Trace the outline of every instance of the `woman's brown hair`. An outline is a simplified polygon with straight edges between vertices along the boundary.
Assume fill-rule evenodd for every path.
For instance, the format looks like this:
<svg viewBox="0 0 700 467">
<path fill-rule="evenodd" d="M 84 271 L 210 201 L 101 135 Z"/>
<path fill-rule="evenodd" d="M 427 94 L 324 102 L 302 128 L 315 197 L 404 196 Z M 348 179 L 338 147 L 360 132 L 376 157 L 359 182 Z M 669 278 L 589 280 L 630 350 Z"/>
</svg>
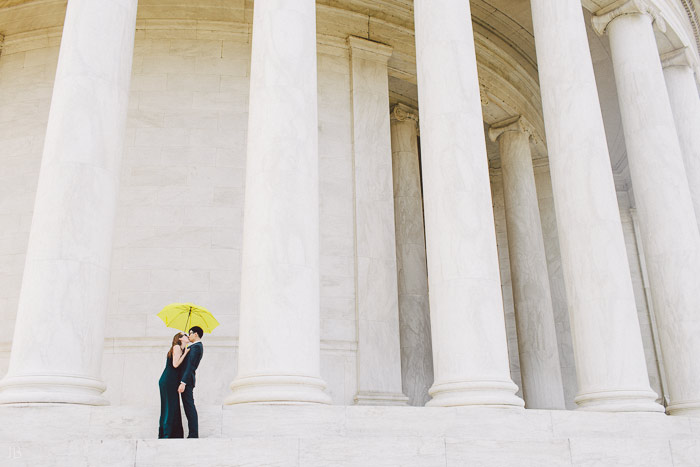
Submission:
<svg viewBox="0 0 700 467">
<path fill-rule="evenodd" d="M 176 345 L 180 346 L 180 338 L 185 334 L 182 332 L 178 332 L 173 338 L 173 340 L 167 355 L 168 358 L 172 358 L 173 351 L 173 347 Z"/>
</svg>

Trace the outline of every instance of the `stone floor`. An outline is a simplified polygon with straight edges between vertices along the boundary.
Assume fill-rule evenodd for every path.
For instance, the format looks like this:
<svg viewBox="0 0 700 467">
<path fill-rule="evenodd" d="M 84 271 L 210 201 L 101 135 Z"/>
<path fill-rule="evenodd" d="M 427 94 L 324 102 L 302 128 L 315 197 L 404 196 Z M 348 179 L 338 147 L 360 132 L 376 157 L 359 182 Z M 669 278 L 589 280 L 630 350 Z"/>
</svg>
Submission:
<svg viewBox="0 0 700 467">
<path fill-rule="evenodd" d="M 607 466 L 700 467 L 700 419 L 652 414 L 610 414 L 573 411 L 552 411 L 472 408 L 343 407 L 244 405 L 200 407 L 201 438 L 197 440 L 157 440 L 158 407 L 78 407 L 74 406 L 0 407 L 0 466 L 182 466 L 186 465 L 209 466 L 485 466 Z"/>
</svg>

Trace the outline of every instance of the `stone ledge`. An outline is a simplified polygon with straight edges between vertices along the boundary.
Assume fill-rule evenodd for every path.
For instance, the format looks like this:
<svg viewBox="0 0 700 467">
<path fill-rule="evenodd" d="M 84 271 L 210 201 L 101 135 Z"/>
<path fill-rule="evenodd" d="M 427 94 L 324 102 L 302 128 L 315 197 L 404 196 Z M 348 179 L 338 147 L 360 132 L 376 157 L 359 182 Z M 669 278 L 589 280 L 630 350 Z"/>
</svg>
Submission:
<svg viewBox="0 0 700 467">
<path fill-rule="evenodd" d="M 637 467 L 688 467 L 700 465 L 700 442 L 696 440 L 648 440 L 632 439 L 606 440 L 583 438 L 517 441 L 505 438 L 472 439 L 430 437 L 268 437 L 261 437 L 164 440 L 147 439 L 131 440 L 101 440 L 77 439 L 62 441 L 41 441 L 9 443 L 0 441 L 0 452 L 6 460 L 2 465 L 36 467 L 51 466 L 92 467 L 177 466 L 196 452 L 196 465 L 209 466 L 322 466 L 409 466 L 424 467 L 467 466 L 474 467 L 545 466 L 549 467 L 608 466 L 633 465 Z"/>
<path fill-rule="evenodd" d="M 430 437 L 466 439 L 557 440 L 574 438 L 700 440 L 700 419 L 649 413 L 611 413 L 458 407 L 322 406 L 243 404 L 230 406 L 199 406 L 200 432 L 204 438 L 289 437 L 299 438 L 318 437 Z M 65 405 L 29 406 L 0 406 L 0 420 L 9 421 L 0 425 L 0 441 L 15 442 L 57 441 L 84 438 L 96 440 L 123 440 L 156 438 L 159 407 L 112 406 L 100 407 Z"/>
<path fill-rule="evenodd" d="M 687 467 L 700 465 L 700 420 L 655 414 L 474 408 L 463 407 L 456 408 L 251 405 L 199 407 L 201 440 L 157 440 L 158 408 L 121 406 L 105 407 L 73 406 L 0 406 L 0 457 L 12 466 L 174 466 L 189 453 L 197 452 L 199 465 L 358 466 L 404 465 L 409 466 L 579 466 L 583 465 L 614 466 L 618 465 Z"/>
</svg>

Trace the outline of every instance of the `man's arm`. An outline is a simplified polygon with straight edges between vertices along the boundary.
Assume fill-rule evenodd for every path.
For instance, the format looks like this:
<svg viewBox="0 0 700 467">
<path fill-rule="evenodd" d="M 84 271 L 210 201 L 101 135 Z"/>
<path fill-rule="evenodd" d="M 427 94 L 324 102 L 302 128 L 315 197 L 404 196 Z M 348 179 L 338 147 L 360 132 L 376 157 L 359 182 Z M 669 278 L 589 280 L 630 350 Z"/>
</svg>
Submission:
<svg viewBox="0 0 700 467">
<path fill-rule="evenodd" d="M 202 357 L 203 350 L 201 345 L 194 345 L 190 347 L 190 351 L 186 361 L 185 369 L 181 378 L 181 382 L 180 386 L 177 390 L 181 393 L 184 391 L 185 385 L 190 383 L 191 378 L 193 374 L 197 369 Z"/>
</svg>

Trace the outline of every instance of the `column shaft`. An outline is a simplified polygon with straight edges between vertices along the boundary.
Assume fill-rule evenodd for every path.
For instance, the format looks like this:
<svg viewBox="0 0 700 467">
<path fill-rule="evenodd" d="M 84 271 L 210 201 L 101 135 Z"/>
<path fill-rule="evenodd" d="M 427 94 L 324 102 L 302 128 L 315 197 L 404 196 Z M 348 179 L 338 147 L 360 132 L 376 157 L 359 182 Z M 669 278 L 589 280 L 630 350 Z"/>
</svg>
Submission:
<svg viewBox="0 0 700 467">
<path fill-rule="evenodd" d="M 489 132 L 490 139 L 499 143 L 504 190 L 508 245 L 517 330 L 519 356 L 524 396 L 526 407 L 536 409 L 564 409 L 565 405 L 549 280 L 533 167 L 528 135 L 517 117 L 493 126 Z"/>
<path fill-rule="evenodd" d="M 700 316 L 697 311 L 700 300 L 700 238 L 680 147 L 652 27 L 652 16 L 657 17 L 655 12 L 644 0 L 629 1 L 618 9 L 595 18 L 593 23 L 599 31 L 608 29 L 629 164 L 654 305 L 667 375 L 670 403 L 667 409 L 670 414 L 700 415 L 700 325 Z"/>
<path fill-rule="evenodd" d="M 424 190 L 426 239 L 430 293 L 430 305 L 435 381 L 430 391 L 432 398 L 428 405 L 442 406 L 473 405 L 522 406 L 524 402 L 515 395 L 517 388 L 510 378 L 493 215 L 473 35 L 469 2 L 465 0 L 443 0 L 439 6 L 428 0 L 415 0 L 414 5 Z"/>
<path fill-rule="evenodd" d="M 351 54 L 351 84 L 353 119 L 353 150 L 355 193 L 355 245 L 356 299 L 358 342 L 357 362 L 358 390 L 354 400 L 361 405 L 404 405 L 408 399 L 402 394 L 395 237 L 388 80 L 387 62 L 392 52 L 391 47 L 356 37 L 348 37 Z"/>
<path fill-rule="evenodd" d="M 315 1 L 257 0 L 254 8 L 248 128 L 243 241 L 238 373 L 231 385 L 233 392 L 225 402 L 229 404 L 252 402 L 329 403 L 330 399 L 324 391 L 325 383 L 320 379 L 319 213 L 317 81 Z"/>
<path fill-rule="evenodd" d="M 575 400 L 581 409 L 605 411 L 663 411 L 662 407 L 655 403 L 656 394 L 650 389 L 629 269 L 609 158 L 581 5 L 579 0 L 532 0 L 531 3 L 550 167 L 560 243 L 563 271 L 568 299 L 579 391 Z"/>
<path fill-rule="evenodd" d="M 422 406 L 430 399 L 428 392 L 434 380 L 433 369 L 430 318 L 428 299 L 428 288 L 420 166 L 417 135 L 418 119 L 415 110 L 398 103 L 392 110 L 391 131 L 393 164 L 394 206 L 396 233 L 396 251 L 398 274 L 399 317 L 400 327 L 402 382 L 403 391 L 409 398 L 409 405 Z"/>
<path fill-rule="evenodd" d="M 70 0 L 67 8 L 39 178 L 8 374 L 0 383 L 0 403 L 72 403 L 98 405 L 108 404 L 101 394 L 106 386 L 100 381 L 105 317 L 107 307 L 113 230 L 126 119 L 134 41 L 137 0 L 98 2 L 91 0 Z"/>
<path fill-rule="evenodd" d="M 684 163 L 685 170 L 696 216 L 696 220 L 700 226 L 700 99 L 689 55 L 691 54 L 689 48 L 685 48 L 663 56 L 664 76 Z"/>
</svg>

